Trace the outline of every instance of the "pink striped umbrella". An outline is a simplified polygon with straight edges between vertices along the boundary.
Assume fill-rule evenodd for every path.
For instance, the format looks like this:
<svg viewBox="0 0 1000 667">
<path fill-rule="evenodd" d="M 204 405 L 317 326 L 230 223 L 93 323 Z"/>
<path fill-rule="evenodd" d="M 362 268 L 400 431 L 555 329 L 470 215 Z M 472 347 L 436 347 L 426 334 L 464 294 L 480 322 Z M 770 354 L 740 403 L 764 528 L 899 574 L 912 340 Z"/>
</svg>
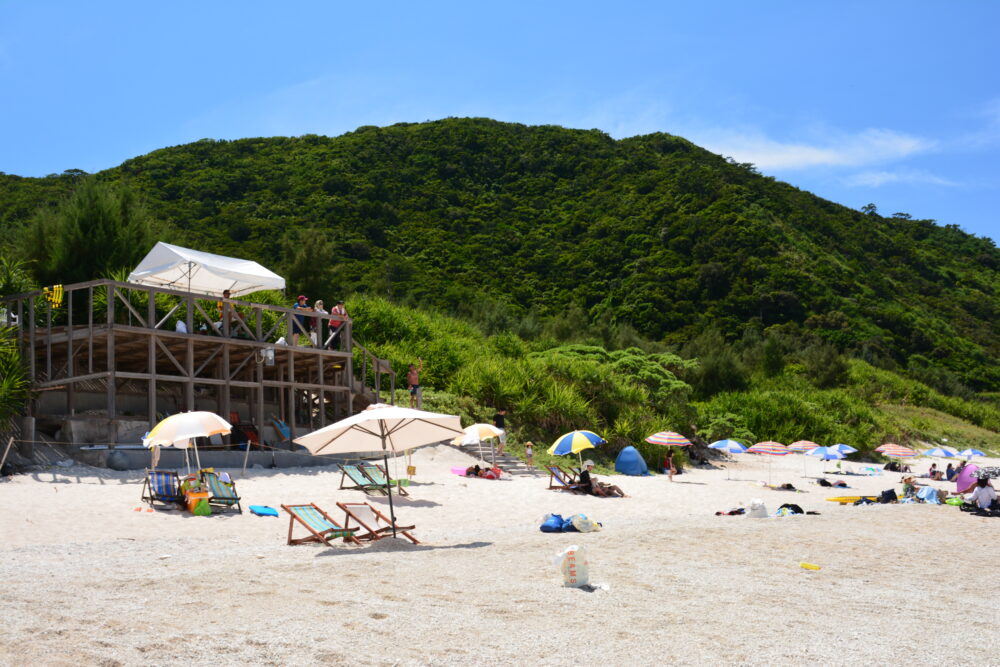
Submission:
<svg viewBox="0 0 1000 667">
<path fill-rule="evenodd" d="M 898 445 L 884 446 L 881 452 L 884 456 L 895 458 L 910 458 L 916 456 L 916 452 L 910 448 Z"/>
<path fill-rule="evenodd" d="M 773 456 L 784 456 L 790 453 L 787 447 L 780 443 L 772 441 L 763 441 L 751 446 L 747 451 L 748 453 L 765 454 Z"/>
<path fill-rule="evenodd" d="M 646 438 L 646 442 L 666 446 L 676 446 L 683 447 L 693 445 L 690 441 L 682 435 L 678 433 L 669 431 L 664 431 L 653 434 Z"/>
<path fill-rule="evenodd" d="M 807 452 L 820 446 L 818 444 L 807 440 L 802 440 L 794 442 L 788 446 L 788 450 L 794 452 Z"/>
<path fill-rule="evenodd" d="M 875 452 L 881 453 L 887 448 L 900 447 L 900 445 L 893 443 L 886 443 L 874 449 Z"/>
</svg>

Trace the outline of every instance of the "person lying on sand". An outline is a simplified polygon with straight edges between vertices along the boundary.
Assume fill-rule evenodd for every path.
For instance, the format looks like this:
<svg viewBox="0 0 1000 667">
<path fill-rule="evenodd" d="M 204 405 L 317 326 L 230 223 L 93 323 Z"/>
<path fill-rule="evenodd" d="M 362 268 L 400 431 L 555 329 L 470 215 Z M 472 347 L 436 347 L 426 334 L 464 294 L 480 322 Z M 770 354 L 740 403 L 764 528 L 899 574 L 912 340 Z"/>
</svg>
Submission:
<svg viewBox="0 0 1000 667">
<path fill-rule="evenodd" d="M 578 483 L 580 488 L 592 495 L 603 497 L 627 497 L 619 487 L 597 481 L 597 479 L 591 476 L 591 471 L 594 466 L 594 462 L 588 459 L 584 464 L 583 469 L 580 473 Z"/>
</svg>

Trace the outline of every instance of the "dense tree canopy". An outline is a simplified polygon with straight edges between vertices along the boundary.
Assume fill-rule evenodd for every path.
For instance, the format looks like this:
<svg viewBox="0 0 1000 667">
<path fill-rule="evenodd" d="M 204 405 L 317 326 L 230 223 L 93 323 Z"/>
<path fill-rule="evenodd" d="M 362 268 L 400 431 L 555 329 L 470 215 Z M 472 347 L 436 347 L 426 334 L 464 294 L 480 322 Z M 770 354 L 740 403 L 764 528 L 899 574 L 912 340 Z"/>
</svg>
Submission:
<svg viewBox="0 0 1000 667">
<path fill-rule="evenodd" d="M 601 132 L 525 126 L 480 119 L 449 119 L 437 122 L 362 128 L 339 137 L 268 138 L 199 142 L 155 151 L 97 175 L 102 182 L 126 182 L 147 201 L 150 213 L 170 226 L 165 239 L 207 250 L 251 257 L 289 274 L 292 291 L 326 289 L 325 300 L 366 292 L 474 318 L 492 332 L 510 330 L 529 338 L 557 325 L 592 330 L 607 339 L 635 335 L 680 346 L 712 328 L 729 344 L 763 332 L 788 350 L 816 346 L 812 359 L 847 352 L 878 366 L 920 373 L 934 385 L 1000 390 L 1000 331 L 997 327 L 1000 255 L 992 241 L 902 214 L 882 218 L 873 205 L 861 213 L 829 202 L 706 151 L 681 138 L 660 133 L 616 141 Z M 54 201 L 80 181 L 76 172 L 40 179 L 0 176 L 0 241 L 12 238 L 42 204 Z M 695 386 L 739 371 L 737 362 L 720 357 Z M 768 352 L 771 368 L 778 368 L 774 347 Z"/>
</svg>

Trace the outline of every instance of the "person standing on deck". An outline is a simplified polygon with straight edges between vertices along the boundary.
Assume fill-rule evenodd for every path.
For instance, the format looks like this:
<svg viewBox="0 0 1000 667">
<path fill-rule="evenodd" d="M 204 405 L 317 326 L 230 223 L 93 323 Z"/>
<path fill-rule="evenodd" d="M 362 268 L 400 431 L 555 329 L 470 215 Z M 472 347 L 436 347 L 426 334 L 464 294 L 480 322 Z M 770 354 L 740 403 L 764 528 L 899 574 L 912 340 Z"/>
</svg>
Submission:
<svg viewBox="0 0 1000 667">
<path fill-rule="evenodd" d="M 342 328 L 346 320 L 349 320 L 344 301 L 340 300 L 336 304 L 331 310 L 330 315 L 338 315 L 346 319 L 345 320 L 333 319 L 330 320 L 330 327 L 333 335 L 328 348 L 344 350 L 344 345 L 342 339 L 346 334 L 346 329 Z"/>
<path fill-rule="evenodd" d="M 422 389 L 420 385 L 419 373 L 422 371 L 422 359 L 418 357 L 418 367 L 411 363 L 408 367 L 407 378 L 407 382 L 410 393 L 410 408 L 422 409 Z"/>
<path fill-rule="evenodd" d="M 308 336 L 310 329 L 310 321 L 312 318 L 302 315 L 296 314 L 292 323 L 292 345 L 297 347 L 300 333 L 304 333 Z M 303 295 L 299 295 L 292 309 L 302 312 L 311 312 L 314 310 L 307 305 L 307 297 Z"/>
</svg>

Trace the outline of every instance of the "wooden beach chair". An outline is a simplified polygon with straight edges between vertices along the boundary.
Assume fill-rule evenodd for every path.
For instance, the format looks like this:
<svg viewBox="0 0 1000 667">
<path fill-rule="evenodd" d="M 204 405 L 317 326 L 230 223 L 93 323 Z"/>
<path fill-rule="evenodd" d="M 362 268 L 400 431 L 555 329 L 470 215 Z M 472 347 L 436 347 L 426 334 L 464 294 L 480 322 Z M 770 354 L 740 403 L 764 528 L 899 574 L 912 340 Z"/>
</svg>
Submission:
<svg viewBox="0 0 1000 667">
<path fill-rule="evenodd" d="M 561 466 L 555 465 L 546 465 L 544 468 L 550 472 L 549 490 L 557 490 L 570 491 L 576 493 L 584 493 L 578 483 L 576 483 L 575 476 L 565 470 Z"/>
<path fill-rule="evenodd" d="M 339 464 L 342 474 L 340 489 L 355 490 L 361 490 L 370 495 L 386 495 L 387 493 L 384 483 L 381 486 L 363 473 L 358 465 Z M 346 485 L 348 479 L 352 484 Z"/>
<path fill-rule="evenodd" d="M 152 508 L 154 502 L 160 502 L 166 504 L 181 504 L 184 500 L 183 494 L 180 489 L 180 482 L 178 474 L 174 471 L 147 470 L 142 492 L 142 501 L 148 502 Z"/>
<path fill-rule="evenodd" d="M 406 496 L 410 495 L 406 489 L 402 485 L 396 484 L 396 480 L 389 480 L 386 472 L 380 465 L 371 465 L 365 464 L 359 469 L 374 483 L 383 488 L 388 484 L 395 487 L 399 495 Z"/>
<path fill-rule="evenodd" d="M 280 505 L 290 516 L 287 545 L 294 545 L 308 543 L 322 543 L 332 547 L 331 539 L 342 538 L 345 543 L 361 544 L 354 534 L 357 529 L 349 529 L 338 524 L 327 514 L 315 504 L 286 505 Z M 305 527 L 311 534 L 302 538 L 293 538 L 293 531 L 296 521 Z"/>
<path fill-rule="evenodd" d="M 202 481 L 207 486 L 209 493 L 208 501 L 210 506 L 226 509 L 230 509 L 235 508 L 240 513 L 242 513 L 240 502 L 240 498 L 236 491 L 234 482 L 227 483 L 222 481 L 214 470 L 205 469 L 200 472 Z"/>
<path fill-rule="evenodd" d="M 365 541 L 376 541 L 393 534 L 393 524 L 392 520 L 368 503 L 346 503 L 338 502 L 337 504 L 345 513 L 344 528 L 350 528 L 352 518 L 364 532 L 356 535 L 357 539 Z M 395 532 L 402 535 L 415 544 L 419 544 L 418 540 L 407 531 L 413 530 L 416 526 L 401 526 L 396 523 Z"/>
</svg>

